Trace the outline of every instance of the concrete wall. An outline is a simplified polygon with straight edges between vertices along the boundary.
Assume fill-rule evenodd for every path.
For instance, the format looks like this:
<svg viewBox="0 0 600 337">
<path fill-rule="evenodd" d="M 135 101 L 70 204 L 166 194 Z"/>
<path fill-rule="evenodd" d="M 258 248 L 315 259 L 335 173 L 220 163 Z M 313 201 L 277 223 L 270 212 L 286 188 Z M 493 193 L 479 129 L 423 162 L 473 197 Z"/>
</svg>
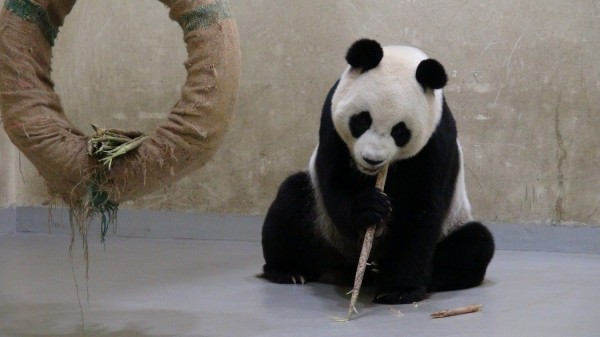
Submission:
<svg viewBox="0 0 600 337">
<path fill-rule="evenodd" d="M 596 0 L 546 1 L 484 1 L 316 0 L 230 0 L 241 35 L 243 69 L 238 113 L 223 146 L 211 163 L 171 187 L 124 204 L 125 208 L 264 215 L 281 180 L 291 172 L 305 168 L 316 141 L 320 109 L 326 92 L 345 67 L 344 54 L 349 44 L 359 37 L 372 37 L 385 44 L 413 44 L 444 64 L 451 79 L 445 95 L 456 117 L 465 155 L 468 187 L 476 217 L 489 221 L 600 224 L 600 139 L 596 132 L 600 127 L 600 62 L 600 2 Z M 68 17 L 55 46 L 54 79 L 67 114 L 78 127 L 91 133 L 90 123 L 151 131 L 177 100 L 184 77 L 185 51 L 180 28 L 167 18 L 167 9 L 157 1 L 127 0 L 81 0 Z M 25 158 L 21 157 L 23 177 L 13 176 L 13 182 L 0 181 L 0 192 L 14 183 L 16 205 L 40 205 L 49 202 L 43 182 Z M 5 138 L 0 138 L 3 158 L 7 147 Z M 14 156 L 9 165 L 19 167 Z"/>
<path fill-rule="evenodd" d="M 16 179 L 15 171 L 18 170 L 18 160 L 16 149 L 10 142 L 7 136 L 4 132 L 0 132 L 0 235 L 7 234 L 15 232 L 16 228 L 15 216 L 16 216 L 15 207 L 16 199 L 15 195 L 16 189 L 15 185 Z"/>
<path fill-rule="evenodd" d="M 15 180 L 14 173 L 15 163 L 17 166 L 19 162 L 15 162 L 14 157 L 16 151 L 8 139 L 6 133 L 2 132 L 0 134 L 0 209 L 12 206 L 15 202 Z"/>
</svg>

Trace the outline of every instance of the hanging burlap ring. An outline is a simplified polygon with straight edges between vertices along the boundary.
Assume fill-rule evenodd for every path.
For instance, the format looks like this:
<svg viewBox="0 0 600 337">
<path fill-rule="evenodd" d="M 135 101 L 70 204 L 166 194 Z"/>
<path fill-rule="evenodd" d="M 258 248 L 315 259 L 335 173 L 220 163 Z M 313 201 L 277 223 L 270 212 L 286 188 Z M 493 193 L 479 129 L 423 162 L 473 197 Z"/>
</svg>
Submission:
<svg viewBox="0 0 600 337">
<path fill-rule="evenodd" d="M 75 0 L 6 0 L 0 16 L 0 106 L 4 127 L 11 140 L 35 166 L 47 182 L 51 193 L 61 197 L 70 204 L 88 194 L 91 180 L 105 197 L 115 203 L 136 197 L 171 183 L 207 162 L 219 147 L 229 122 L 236 103 L 240 72 L 239 42 L 236 25 L 226 2 L 219 0 L 161 0 L 170 10 L 170 17 L 182 26 L 189 59 L 185 63 L 188 76 L 181 93 L 181 100 L 172 108 L 165 121 L 134 150 L 112 161 L 110 169 L 87 151 L 89 137 L 73 126 L 65 115 L 58 96 L 54 91 L 51 76 L 52 46 L 65 17 L 75 4 Z"/>
</svg>

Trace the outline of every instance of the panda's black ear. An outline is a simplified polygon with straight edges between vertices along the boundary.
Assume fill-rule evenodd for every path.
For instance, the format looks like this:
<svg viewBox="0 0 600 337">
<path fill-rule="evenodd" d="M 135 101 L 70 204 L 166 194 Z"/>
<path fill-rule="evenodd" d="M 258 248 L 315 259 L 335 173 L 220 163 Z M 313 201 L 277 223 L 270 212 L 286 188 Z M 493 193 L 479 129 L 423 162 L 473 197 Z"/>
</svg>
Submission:
<svg viewBox="0 0 600 337">
<path fill-rule="evenodd" d="M 439 89 L 443 88 L 446 84 L 448 79 L 445 71 L 443 66 L 436 60 L 432 59 L 427 59 L 422 61 L 418 66 L 416 72 L 416 78 L 417 80 L 425 90 L 428 89 Z"/>
<path fill-rule="evenodd" d="M 360 39 L 353 43 L 348 50 L 346 54 L 346 60 L 352 68 L 361 68 L 363 73 L 365 72 L 378 66 L 378 65 L 383 57 L 383 49 L 377 41 L 369 39 Z"/>
</svg>

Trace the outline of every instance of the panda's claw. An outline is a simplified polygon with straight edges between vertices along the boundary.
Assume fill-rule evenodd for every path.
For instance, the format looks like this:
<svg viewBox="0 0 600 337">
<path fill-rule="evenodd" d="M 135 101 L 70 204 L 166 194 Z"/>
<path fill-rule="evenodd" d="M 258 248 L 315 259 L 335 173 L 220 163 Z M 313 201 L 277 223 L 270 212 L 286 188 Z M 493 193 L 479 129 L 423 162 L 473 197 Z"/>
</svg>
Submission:
<svg viewBox="0 0 600 337">
<path fill-rule="evenodd" d="M 270 281 L 275 283 L 282 284 L 305 284 L 311 280 L 311 276 L 304 273 L 299 272 L 295 270 L 284 270 L 273 268 L 269 265 L 263 266 L 264 272 L 261 276 Z"/>
<path fill-rule="evenodd" d="M 297 285 L 303 285 L 307 283 L 308 281 L 307 277 L 304 276 L 304 275 L 297 273 L 290 273 L 288 276 L 290 281 L 284 283 L 287 283 Z"/>
<path fill-rule="evenodd" d="M 381 292 L 376 295 L 373 302 L 381 304 L 407 304 L 423 300 L 426 296 L 426 288 L 418 286 L 416 287 L 401 287 L 399 288 Z"/>
</svg>

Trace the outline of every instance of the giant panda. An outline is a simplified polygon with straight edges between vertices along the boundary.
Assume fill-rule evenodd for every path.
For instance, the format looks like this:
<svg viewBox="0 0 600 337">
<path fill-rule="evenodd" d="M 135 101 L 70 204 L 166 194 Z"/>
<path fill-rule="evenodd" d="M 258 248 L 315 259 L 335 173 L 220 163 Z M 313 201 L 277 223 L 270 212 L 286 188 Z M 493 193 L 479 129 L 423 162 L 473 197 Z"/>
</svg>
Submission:
<svg viewBox="0 0 600 337">
<path fill-rule="evenodd" d="M 465 186 L 462 154 L 455 123 L 442 91 L 447 82 L 447 76 L 442 65 L 417 48 L 406 46 L 382 46 L 375 40 L 361 39 L 352 44 L 345 55 L 349 65 L 327 95 L 322 111 L 318 144 L 310 160 L 308 170 L 291 175 L 282 183 L 264 221 L 262 232 L 262 241 L 264 260 L 263 277 L 275 283 L 303 283 L 315 281 L 352 285 L 365 231 L 370 226 L 377 225 L 377 234 L 370 257 L 372 265 L 364 279 L 375 286 L 374 302 L 390 304 L 410 303 L 424 299 L 430 292 L 463 289 L 481 284 L 495 249 L 493 236 L 485 226 L 473 220 Z M 375 187 L 376 176 L 384 166 L 389 166 L 386 184 L 383 191 Z"/>
</svg>

